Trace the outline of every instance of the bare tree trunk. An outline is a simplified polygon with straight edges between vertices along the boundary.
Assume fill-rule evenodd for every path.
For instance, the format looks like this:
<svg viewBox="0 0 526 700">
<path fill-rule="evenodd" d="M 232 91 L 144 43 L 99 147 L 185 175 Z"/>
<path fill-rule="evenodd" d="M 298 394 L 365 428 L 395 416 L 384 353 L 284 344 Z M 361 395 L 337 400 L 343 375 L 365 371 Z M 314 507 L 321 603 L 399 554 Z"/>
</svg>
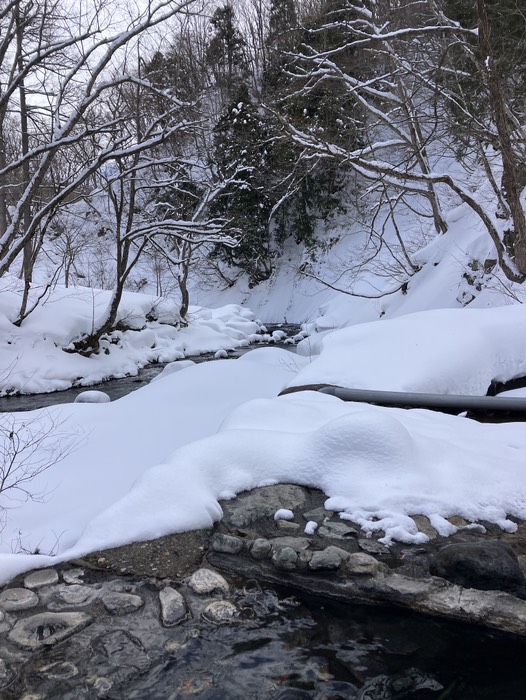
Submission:
<svg viewBox="0 0 526 700">
<path fill-rule="evenodd" d="M 24 281 L 24 289 L 18 319 L 20 320 L 25 317 L 32 280 L 34 259 L 33 254 L 33 239 L 28 239 L 23 249 L 23 260 L 21 273 Z M 26 156 L 29 152 L 29 139 L 28 110 L 25 85 L 22 78 L 19 85 L 20 120 L 21 130 L 21 141 L 22 155 Z M 17 48 L 17 66 L 21 75 L 24 70 L 23 51 L 23 22 L 17 5 L 15 13 Z M 30 179 L 30 170 L 29 159 L 25 158 L 22 164 L 22 192 L 27 189 Z M 29 230 L 31 222 L 30 200 L 26 199 L 23 206 L 22 217 L 24 230 Z"/>
<path fill-rule="evenodd" d="M 491 45 L 491 31 L 485 5 L 485 0 L 477 0 L 478 34 L 480 52 L 486 69 L 490 99 L 496 125 L 503 167 L 502 182 L 503 193 L 509 207 L 513 223 L 513 231 L 507 246 L 511 255 L 514 259 L 518 269 L 522 274 L 526 274 L 526 217 L 519 197 L 526 184 L 526 169 L 520 165 L 513 149 L 512 140 L 512 133 L 508 109 L 500 80 L 495 68 Z"/>
<path fill-rule="evenodd" d="M 0 237 L 5 234 L 8 224 L 7 196 L 6 191 L 6 175 L 0 177 Z M 0 111 L 0 172 L 5 168 L 7 163 L 6 154 L 5 125 L 6 108 Z"/>
</svg>

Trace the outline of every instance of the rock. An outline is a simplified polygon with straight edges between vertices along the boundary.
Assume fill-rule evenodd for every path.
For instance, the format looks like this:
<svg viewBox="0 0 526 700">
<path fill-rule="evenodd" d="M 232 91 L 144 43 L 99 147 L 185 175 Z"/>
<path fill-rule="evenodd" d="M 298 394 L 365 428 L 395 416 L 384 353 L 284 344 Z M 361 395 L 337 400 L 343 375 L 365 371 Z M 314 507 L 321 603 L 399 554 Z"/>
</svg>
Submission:
<svg viewBox="0 0 526 700">
<path fill-rule="evenodd" d="M 91 677 L 85 680 L 87 683 L 93 686 L 93 689 L 97 697 L 106 698 L 113 685 L 112 681 L 105 677 Z"/>
<path fill-rule="evenodd" d="M 334 512 L 333 511 L 329 511 L 322 507 L 319 507 L 303 513 L 303 518 L 307 521 L 311 520 L 316 522 L 319 524 L 329 519 L 333 516 Z"/>
<path fill-rule="evenodd" d="M 214 571 L 202 567 L 192 574 L 188 582 L 189 587 L 196 593 L 202 595 L 210 594 L 217 591 L 225 593 L 229 593 L 229 585 L 227 582 L 221 575 Z"/>
<path fill-rule="evenodd" d="M 243 549 L 243 541 L 241 538 L 220 533 L 215 533 L 212 539 L 211 546 L 214 551 L 232 554 L 239 554 Z"/>
<path fill-rule="evenodd" d="M 338 522 L 328 521 L 319 527 L 318 533 L 321 537 L 337 539 L 346 539 L 359 535 L 358 530 L 354 527 L 350 526 L 343 522 Z"/>
<path fill-rule="evenodd" d="M 293 549 L 297 552 L 310 548 L 310 539 L 303 537 L 295 537 L 285 536 L 281 537 L 272 538 L 270 541 L 273 547 L 273 548 L 282 547 L 289 547 Z"/>
<path fill-rule="evenodd" d="M 358 544 L 360 548 L 364 551 L 370 554 L 385 554 L 389 552 L 389 549 L 384 545 L 376 541 L 368 539 L 363 538 L 358 540 Z"/>
<path fill-rule="evenodd" d="M 235 499 L 222 503 L 224 513 L 223 522 L 227 527 L 242 528 L 248 527 L 257 520 L 261 518 L 273 517 L 276 512 L 283 508 L 294 510 L 301 508 L 305 504 L 306 496 L 305 490 L 298 486 L 286 484 L 277 484 L 277 485 L 261 487 L 239 496 Z"/>
<path fill-rule="evenodd" d="M 378 562 L 374 557 L 362 552 L 358 552 L 356 553 L 350 554 L 344 562 L 343 570 L 348 574 L 353 576 L 357 575 L 358 576 L 374 576 L 386 566 Z"/>
<path fill-rule="evenodd" d="M 38 672 L 52 679 L 68 679 L 77 676 L 79 672 L 75 664 L 67 661 L 57 661 L 40 667 Z"/>
<path fill-rule="evenodd" d="M 466 520 L 460 516 L 455 515 L 447 519 L 449 523 L 453 525 L 454 527 L 461 528 L 467 526 L 468 524 Z"/>
<path fill-rule="evenodd" d="M 69 569 L 62 572 L 62 576 L 64 581 L 69 584 L 82 584 L 82 579 L 85 573 L 83 569 L 79 568 L 72 568 L 74 569 Z"/>
<path fill-rule="evenodd" d="M 298 558 L 298 553 L 293 548 L 286 546 L 275 549 L 272 556 L 272 561 L 275 567 L 284 571 L 292 571 L 296 569 Z"/>
<path fill-rule="evenodd" d="M 350 556 L 347 551 L 334 546 L 330 546 L 323 550 L 314 552 L 308 566 L 312 570 L 337 570 Z"/>
<path fill-rule="evenodd" d="M 101 391 L 95 390 L 91 390 L 89 391 L 85 391 L 78 394 L 73 403 L 106 403 L 111 401 L 110 396 L 106 393 Z"/>
<path fill-rule="evenodd" d="M 8 636 L 14 642 L 23 648 L 34 649 L 45 646 L 50 646 L 67 638 L 86 627 L 92 620 L 91 616 L 85 613 L 75 612 L 45 612 L 18 620 Z"/>
<path fill-rule="evenodd" d="M 265 559 L 269 556 L 271 549 L 271 543 L 267 539 L 261 538 L 257 538 L 253 543 L 250 550 L 251 557 L 257 560 L 261 560 Z"/>
<path fill-rule="evenodd" d="M 432 575 L 441 577 L 465 588 L 474 588 L 480 590 L 499 590 L 526 597 L 526 580 L 521 570 L 515 553 L 509 544 L 499 541 L 490 540 L 478 542 L 461 542 L 447 545 L 440 550 L 433 558 L 430 565 L 430 571 Z"/>
<path fill-rule="evenodd" d="M 37 594 L 30 590 L 23 588 L 11 588 L 3 590 L 0 594 L 0 606 L 4 611 L 11 612 L 29 609 L 36 606 L 39 601 Z"/>
<path fill-rule="evenodd" d="M 113 615 L 123 615 L 135 612 L 144 605 L 144 600 L 139 596 L 134 594 L 128 593 L 111 592 L 103 595 L 102 600 L 104 606 L 109 613 Z"/>
<path fill-rule="evenodd" d="M 162 624 L 166 627 L 171 627 L 180 623 L 188 617 L 189 613 L 187 604 L 185 599 L 179 591 L 167 586 L 159 592 L 159 596 L 161 608 L 161 616 Z"/>
<path fill-rule="evenodd" d="M 59 579 L 58 572 L 54 569 L 42 569 L 29 573 L 24 579 L 24 586 L 29 589 L 35 589 L 44 586 L 52 585 L 57 583 Z"/>
<path fill-rule="evenodd" d="M 234 622 L 238 618 L 239 612 L 236 606 L 232 602 L 221 600 L 219 601 L 214 601 L 206 606 L 201 613 L 202 618 L 215 624 L 226 624 Z"/>
<path fill-rule="evenodd" d="M 287 533 L 291 535 L 295 534 L 300 528 L 300 525 L 294 522 L 289 521 L 281 519 L 276 522 L 276 524 L 278 529 L 283 532 Z"/>
<path fill-rule="evenodd" d="M 91 662 L 96 669 L 99 677 L 108 678 L 114 684 L 126 682 L 130 679 L 146 672 L 151 667 L 151 659 L 141 643 L 135 636 L 122 629 L 117 629 L 101 633 L 91 641 Z M 121 697 L 121 693 L 113 693 L 111 697 Z"/>
<path fill-rule="evenodd" d="M 426 516 L 418 515 L 413 515 L 409 517 L 411 517 L 415 523 L 419 531 L 426 535 L 430 540 L 435 539 L 438 535 L 437 531 L 431 524 L 429 520 Z"/>
<path fill-rule="evenodd" d="M 47 605 L 51 609 L 60 609 L 66 606 L 82 606 L 91 603 L 98 595 L 98 591 L 88 586 L 81 584 L 58 586 L 53 592 L 53 600 Z"/>
</svg>

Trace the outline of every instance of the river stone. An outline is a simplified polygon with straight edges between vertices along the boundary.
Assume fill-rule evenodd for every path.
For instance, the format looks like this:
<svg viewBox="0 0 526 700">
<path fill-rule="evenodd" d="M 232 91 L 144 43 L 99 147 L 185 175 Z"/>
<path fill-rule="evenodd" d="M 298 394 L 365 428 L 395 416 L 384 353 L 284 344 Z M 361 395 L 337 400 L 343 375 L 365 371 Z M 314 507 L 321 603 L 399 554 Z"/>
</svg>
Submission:
<svg viewBox="0 0 526 700">
<path fill-rule="evenodd" d="M 212 539 L 211 546 L 214 551 L 231 554 L 239 554 L 243 549 L 243 541 L 241 538 L 220 533 L 215 533 Z"/>
<path fill-rule="evenodd" d="M 291 547 L 286 546 L 282 547 L 276 548 L 272 556 L 272 561 L 275 567 L 284 571 L 292 571 L 296 569 L 298 558 L 298 553 Z"/>
<path fill-rule="evenodd" d="M 317 532 L 321 537 L 337 539 L 348 539 L 351 537 L 358 535 L 358 530 L 355 528 L 343 522 L 326 521 L 320 526 Z"/>
<path fill-rule="evenodd" d="M 72 568 L 74 569 L 69 569 L 62 572 L 62 576 L 64 581 L 69 584 L 82 584 L 82 579 L 85 573 L 83 569 L 79 568 Z"/>
<path fill-rule="evenodd" d="M 307 521 L 313 520 L 319 524 L 329 519 L 333 515 L 333 511 L 327 511 L 324 507 L 319 507 L 303 513 L 303 518 Z"/>
<path fill-rule="evenodd" d="M 91 616 L 85 613 L 75 612 L 44 612 L 22 619 L 18 620 L 8 636 L 14 642 L 23 648 L 36 649 L 45 646 L 50 646 L 67 638 L 86 627 L 92 620 Z"/>
<path fill-rule="evenodd" d="M 202 595 L 210 594 L 216 591 L 227 593 L 229 592 L 229 585 L 227 582 L 221 575 L 214 571 L 205 568 L 201 568 L 194 572 L 188 581 L 188 586 L 196 593 Z"/>
<path fill-rule="evenodd" d="M 236 528 L 247 528 L 257 520 L 262 518 L 273 517 L 276 512 L 281 509 L 288 509 L 293 510 L 300 509 L 305 505 L 306 495 L 304 489 L 298 486 L 287 484 L 279 484 L 271 486 L 261 487 L 239 496 L 232 500 L 221 503 L 224 512 L 223 521 L 227 527 Z"/>
<path fill-rule="evenodd" d="M 29 573 L 24 579 L 24 586 L 29 589 L 35 589 L 44 586 L 52 585 L 57 583 L 59 579 L 58 572 L 54 569 L 42 569 Z"/>
<path fill-rule="evenodd" d="M 162 624 L 166 627 L 171 627 L 177 625 L 188 617 L 188 609 L 186 601 L 182 594 L 171 587 L 167 586 L 159 592 L 159 596 L 161 608 L 161 616 Z"/>
<path fill-rule="evenodd" d="M 253 543 L 250 550 L 251 557 L 257 560 L 261 560 L 265 559 L 269 556 L 271 549 L 271 543 L 267 539 L 263 538 L 257 538 Z"/>
<path fill-rule="evenodd" d="M 358 544 L 361 549 L 366 552 L 370 554 L 385 554 L 389 552 L 389 549 L 384 545 L 377 541 L 363 538 L 358 539 Z"/>
<path fill-rule="evenodd" d="M 38 604 L 39 600 L 37 594 L 30 590 L 23 588 L 9 588 L 11 589 L 6 589 L 0 593 L 0 608 L 6 611 L 11 612 L 33 608 Z"/>
<path fill-rule="evenodd" d="M 48 606 L 51 609 L 60 609 L 66 606 L 82 606 L 91 603 L 98 595 L 98 591 L 88 586 L 81 584 L 58 586 L 53 592 L 55 600 L 51 601 Z"/>
<path fill-rule="evenodd" d="M 303 537 L 295 537 L 286 536 L 273 538 L 270 541 L 273 548 L 284 547 L 289 547 L 298 552 L 309 548 L 310 544 L 310 539 Z"/>
<path fill-rule="evenodd" d="M 300 529 L 300 525 L 294 522 L 289 521 L 281 519 L 276 522 L 277 528 L 281 531 L 292 535 L 296 533 Z"/>
<path fill-rule="evenodd" d="M 66 679 L 74 677 L 79 673 L 78 669 L 75 664 L 67 661 L 57 661 L 40 667 L 39 672 L 52 679 Z"/>
<path fill-rule="evenodd" d="M 419 531 L 426 535 L 430 540 L 435 539 L 438 535 L 437 531 L 431 524 L 429 520 L 426 516 L 418 515 L 413 515 L 409 517 L 411 517 L 415 523 Z"/>
<path fill-rule="evenodd" d="M 107 695 L 113 686 L 113 684 L 111 680 L 105 677 L 91 677 L 85 680 L 88 684 L 92 685 L 97 697 L 105 698 L 109 695 Z"/>
<path fill-rule="evenodd" d="M 343 568 L 346 574 L 364 576 L 362 575 L 375 576 L 384 565 L 379 562 L 372 556 L 362 552 L 358 552 L 349 555 L 345 561 Z"/>
<path fill-rule="evenodd" d="M 0 687 L 3 687 L 9 683 L 12 679 L 14 675 L 14 671 L 8 666 L 4 659 L 0 658 Z"/>
<path fill-rule="evenodd" d="M 113 615 L 125 615 L 136 611 L 144 605 L 144 600 L 139 596 L 134 594 L 128 593 L 111 592 L 103 595 L 102 600 L 104 606 L 109 613 Z"/>
<path fill-rule="evenodd" d="M 206 606 L 201 613 L 202 618 L 215 624 L 226 624 L 234 622 L 238 616 L 238 609 L 234 604 L 228 601 L 221 600 L 217 601 L 214 601 Z"/>
<path fill-rule="evenodd" d="M 339 568 L 346 559 L 350 556 L 348 552 L 337 547 L 330 546 L 323 550 L 314 552 L 309 563 L 309 568 L 312 570 L 335 570 Z"/>
<path fill-rule="evenodd" d="M 478 542 L 463 542 L 447 545 L 441 549 L 433 558 L 430 565 L 431 574 L 445 579 L 465 588 L 474 588 L 480 590 L 498 590 L 512 593 L 521 597 L 526 597 L 526 580 L 521 570 L 515 553 L 509 544 L 499 541 L 490 540 Z"/>
</svg>

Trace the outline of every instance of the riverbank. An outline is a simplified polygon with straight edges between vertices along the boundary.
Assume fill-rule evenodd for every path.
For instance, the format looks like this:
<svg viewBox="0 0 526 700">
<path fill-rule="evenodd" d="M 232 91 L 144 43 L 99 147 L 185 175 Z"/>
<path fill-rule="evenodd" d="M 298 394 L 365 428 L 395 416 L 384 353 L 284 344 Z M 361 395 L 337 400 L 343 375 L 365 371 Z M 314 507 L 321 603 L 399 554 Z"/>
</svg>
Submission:
<svg viewBox="0 0 526 700">
<path fill-rule="evenodd" d="M 253 686 L 254 697 L 276 700 L 379 697 L 380 688 L 397 698 L 439 698 L 447 688 L 445 666 L 455 667 L 465 650 L 446 663 L 439 654 L 444 630 L 436 621 L 438 617 L 477 625 L 451 627 L 451 638 L 483 644 L 485 628 L 513 634 L 497 638 L 496 649 L 509 648 L 509 658 L 525 644 L 516 635 L 526 636 L 526 603 L 522 586 L 526 549 L 526 526 L 521 522 L 515 534 L 505 533 L 489 524 L 475 529 L 453 517 L 458 532 L 449 538 L 440 537 L 425 518 L 416 516 L 419 527 L 429 538 L 427 545 L 384 545 L 324 508 L 325 495 L 316 489 L 284 484 L 255 489 L 221 503 L 225 517 L 213 528 L 188 532 L 92 553 L 86 557 L 15 577 L 0 593 L 0 687 L 6 700 L 37 692 L 40 698 L 166 698 L 169 686 L 178 698 L 241 698 Z M 313 637 L 311 614 L 322 607 L 331 633 L 346 619 L 369 619 L 370 634 L 388 635 L 387 656 L 394 653 L 397 667 L 385 675 L 377 646 L 356 639 L 357 629 L 335 639 L 335 650 L 348 660 L 326 668 L 320 664 L 320 641 Z M 493 591 L 459 585 L 431 573 L 445 549 L 457 546 L 472 548 L 463 562 L 479 563 L 478 581 L 487 589 L 491 576 Z M 461 674 L 473 673 L 468 662 L 450 687 L 448 698 L 467 700 L 516 696 L 508 686 L 510 678 L 492 678 L 490 686 L 484 686 L 482 669 L 471 695 Z M 288 650 L 274 646 L 275 632 L 298 624 L 306 630 Z M 424 664 L 420 638 L 424 627 L 441 668 L 432 673 Z M 271 669 L 262 662 L 247 667 L 258 648 Z M 276 673 L 276 665 L 298 668 L 296 674 Z M 356 646 L 358 656 L 346 658 L 344 650 Z M 227 679 L 233 673 L 239 680 L 240 688 Z M 403 687 L 404 693 L 393 695 L 395 687 Z M 426 613 L 426 618 L 413 617 L 413 612 Z M 450 568 L 449 578 L 460 574 Z M 308 667 L 317 671 L 309 677 Z"/>
</svg>

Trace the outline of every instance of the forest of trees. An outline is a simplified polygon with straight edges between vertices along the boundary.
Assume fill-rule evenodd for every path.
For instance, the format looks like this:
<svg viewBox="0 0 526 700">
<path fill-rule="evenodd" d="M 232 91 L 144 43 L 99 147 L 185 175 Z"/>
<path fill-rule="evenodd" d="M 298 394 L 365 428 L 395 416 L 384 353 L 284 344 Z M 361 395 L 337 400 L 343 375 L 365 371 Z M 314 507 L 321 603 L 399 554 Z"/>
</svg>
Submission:
<svg viewBox="0 0 526 700">
<path fill-rule="evenodd" d="M 115 291 L 104 322 L 88 337 L 79 338 L 75 349 L 88 354 L 96 350 L 100 337 L 114 326 L 118 304 L 137 266 L 147 260 L 151 270 L 169 269 L 180 297 L 182 323 L 188 310 L 188 278 L 192 265 L 206 266 L 228 286 L 242 273 L 253 286 L 270 278 L 285 241 L 313 249 L 328 244 L 316 236 L 316 224 L 338 210 L 351 184 L 377 207 L 371 217 L 395 218 L 398 207 L 415 207 L 433 223 L 438 236 L 448 230 L 442 203 L 453 198 L 471 207 L 493 242 L 496 258 L 484 263 L 499 268 L 510 282 L 526 280 L 526 118 L 526 13 L 519 0 L 195 0 L 149 1 L 136 16 L 126 16 L 112 0 L 96 0 L 77 17 L 63 0 L 7 0 L 0 9 L 0 276 L 19 275 L 23 292 L 15 323 L 22 324 L 46 290 L 32 295 L 34 270 L 45 255 L 50 283 L 109 286 Z M 395 224 L 400 288 L 418 269 L 401 231 Z M 112 260 L 113 271 L 88 280 L 79 259 L 101 249 Z M 484 176 L 488 196 L 482 201 L 468 179 L 475 169 Z M 372 254 L 383 244 L 381 224 L 371 238 Z M 158 294 L 164 294 L 159 275 Z"/>
</svg>

